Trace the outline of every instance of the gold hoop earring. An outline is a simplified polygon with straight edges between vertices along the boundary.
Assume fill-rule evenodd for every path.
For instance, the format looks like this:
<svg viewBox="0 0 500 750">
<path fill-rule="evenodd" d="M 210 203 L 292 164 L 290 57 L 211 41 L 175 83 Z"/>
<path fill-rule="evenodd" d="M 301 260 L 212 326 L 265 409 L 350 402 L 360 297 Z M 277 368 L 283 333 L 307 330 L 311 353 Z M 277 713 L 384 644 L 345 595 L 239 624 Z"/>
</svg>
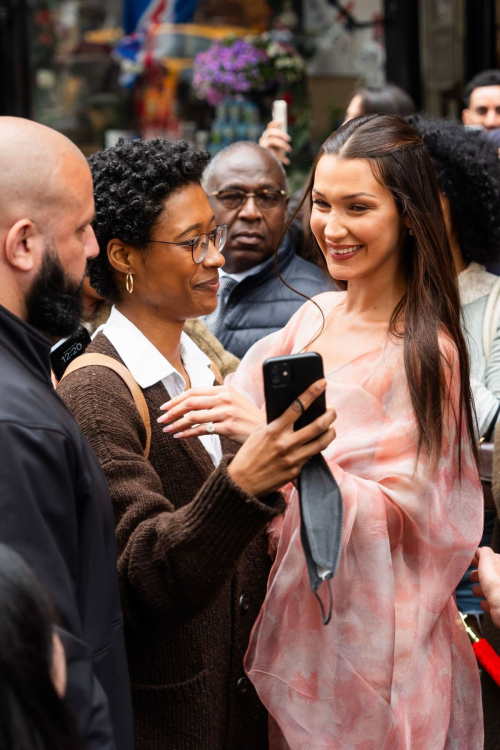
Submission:
<svg viewBox="0 0 500 750">
<path fill-rule="evenodd" d="M 127 292 L 131 294 L 133 291 L 134 282 L 133 279 L 133 275 L 129 272 L 126 277 L 126 288 Z"/>
<path fill-rule="evenodd" d="M 409 235 L 414 236 L 414 231 L 411 227 L 409 230 Z"/>
</svg>

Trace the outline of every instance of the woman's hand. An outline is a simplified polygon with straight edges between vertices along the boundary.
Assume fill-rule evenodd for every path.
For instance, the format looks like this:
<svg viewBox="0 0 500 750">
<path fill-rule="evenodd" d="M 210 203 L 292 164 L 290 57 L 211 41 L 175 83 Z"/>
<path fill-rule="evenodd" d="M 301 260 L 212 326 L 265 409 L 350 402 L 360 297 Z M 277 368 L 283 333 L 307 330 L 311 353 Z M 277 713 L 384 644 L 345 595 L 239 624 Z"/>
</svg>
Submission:
<svg viewBox="0 0 500 750">
<path fill-rule="evenodd" d="M 206 435 L 206 424 L 210 422 L 214 424 L 216 434 L 226 436 L 242 444 L 257 427 L 265 422 L 265 414 L 253 404 L 235 390 L 227 386 L 191 389 L 159 407 L 167 413 L 158 419 L 158 423 L 168 423 L 163 431 L 173 435 L 177 438 L 188 438 Z"/>
<path fill-rule="evenodd" d="M 285 165 L 289 165 L 290 161 L 285 154 L 291 151 L 291 137 L 281 129 L 281 124 L 277 121 L 271 121 L 259 139 L 259 145 L 273 152 L 278 159 Z"/>
<path fill-rule="evenodd" d="M 303 411 L 296 400 L 282 416 L 269 424 L 258 427 L 251 435 L 229 465 L 228 472 L 232 478 L 240 487 L 253 496 L 260 496 L 279 489 L 298 476 L 303 465 L 313 456 L 325 449 L 336 436 L 332 424 L 336 417 L 334 409 L 327 409 L 325 413 L 309 425 L 295 432 L 292 427 Z M 319 380 L 300 396 L 300 400 L 305 410 L 326 389 L 326 380 Z"/>
<path fill-rule="evenodd" d="M 470 575 L 470 581 L 480 584 L 473 587 L 473 595 L 486 600 L 479 603 L 484 612 L 489 612 L 495 627 L 500 628 L 500 555 L 493 552 L 492 548 L 486 547 L 482 547 L 477 550 L 474 558 L 472 564 L 478 567 L 478 570 L 472 571 Z"/>
</svg>

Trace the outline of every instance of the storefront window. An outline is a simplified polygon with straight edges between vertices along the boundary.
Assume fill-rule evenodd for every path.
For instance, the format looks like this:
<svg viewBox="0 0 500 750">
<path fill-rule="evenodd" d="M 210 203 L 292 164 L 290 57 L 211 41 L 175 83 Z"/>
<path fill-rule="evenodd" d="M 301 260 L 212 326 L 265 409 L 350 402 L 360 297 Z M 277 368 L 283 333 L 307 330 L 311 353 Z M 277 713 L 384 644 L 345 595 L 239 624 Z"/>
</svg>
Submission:
<svg viewBox="0 0 500 750">
<path fill-rule="evenodd" d="M 37 120 L 64 133 L 82 148 L 85 153 L 91 153 L 102 147 L 105 132 L 110 129 L 128 129 L 132 123 L 131 93 L 119 84 L 120 68 L 112 53 L 114 44 L 121 36 L 121 3 L 117 0 L 101 0 L 95 3 L 84 0 L 43 0 L 37 3 L 32 15 L 33 44 L 32 48 L 33 80 L 33 117 Z"/>
<path fill-rule="evenodd" d="M 313 149 L 341 119 L 354 86 L 360 82 L 381 83 L 384 79 L 384 43 L 381 22 L 383 0 L 362 0 L 346 3 L 347 15 L 327 0 L 256 0 L 202 0 L 167 4 L 175 13 L 167 19 L 155 15 L 156 4 L 145 2 L 142 23 L 140 2 L 121 0 L 40 0 L 33 12 L 33 106 L 35 119 L 65 133 L 88 154 L 115 142 L 119 136 L 183 138 L 214 153 L 235 140 L 257 140 L 271 116 L 273 99 L 284 99 L 288 105 L 288 123 L 293 140 L 295 162 L 308 162 L 304 149 Z M 183 7 L 182 23 L 176 23 L 175 12 Z M 126 35 L 123 29 L 124 21 L 135 33 Z"/>
</svg>

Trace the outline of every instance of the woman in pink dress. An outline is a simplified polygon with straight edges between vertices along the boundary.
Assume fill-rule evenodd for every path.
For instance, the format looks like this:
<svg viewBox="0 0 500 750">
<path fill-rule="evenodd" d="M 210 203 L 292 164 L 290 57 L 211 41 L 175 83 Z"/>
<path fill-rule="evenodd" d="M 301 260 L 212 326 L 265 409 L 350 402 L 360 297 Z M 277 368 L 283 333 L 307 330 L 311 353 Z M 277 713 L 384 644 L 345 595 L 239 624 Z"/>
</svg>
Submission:
<svg viewBox="0 0 500 750">
<path fill-rule="evenodd" d="M 345 507 L 342 552 L 338 569 L 331 583 L 334 611 L 329 625 L 323 627 L 319 606 L 310 589 L 300 538 L 300 514 L 296 490 L 291 492 L 264 605 L 254 628 L 246 659 L 246 670 L 270 714 L 270 748 L 276 750 L 479 750 L 484 746 L 478 668 L 452 596 L 473 555 L 482 531 L 482 495 L 477 471 L 467 353 L 461 331 L 458 292 L 433 169 L 420 137 L 396 116 L 370 115 L 347 122 L 325 142 L 315 162 L 305 198 L 311 202 L 311 228 L 327 271 L 346 288 L 345 292 L 323 294 L 306 303 L 283 330 L 260 341 L 249 352 L 228 385 L 216 390 L 191 391 L 170 403 L 165 419 L 183 438 L 202 433 L 205 422 L 213 421 L 218 432 L 244 440 L 263 419 L 262 363 L 268 357 L 310 350 L 322 354 L 327 382 L 327 402 L 337 410 L 336 438 L 323 453 L 340 487 Z"/>
</svg>

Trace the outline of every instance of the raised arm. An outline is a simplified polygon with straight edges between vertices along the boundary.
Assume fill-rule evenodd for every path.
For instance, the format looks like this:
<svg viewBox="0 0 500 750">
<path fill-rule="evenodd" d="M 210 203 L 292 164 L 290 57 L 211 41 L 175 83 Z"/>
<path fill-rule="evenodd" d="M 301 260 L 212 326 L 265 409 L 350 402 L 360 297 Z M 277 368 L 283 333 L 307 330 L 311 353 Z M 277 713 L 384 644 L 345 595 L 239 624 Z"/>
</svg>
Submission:
<svg viewBox="0 0 500 750">
<path fill-rule="evenodd" d="M 231 475 L 233 457 L 227 457 L 205 482 L 190 502 L 178 508 L 165 494 L 159 477 L 150 461 L 144 458 L 141 440 L 143 426 L 126 387 L 112 372 L 97 393 L 92 384 L 92 368 L 71 375 L 62 382 L 60 390 L 95 450 L 107 477 L 115 510 L 118 566 L 125 612 L 128 617 L 160 615 L 169 623 L 180 623 L 202 611 L 208 605 L 231 575 L 240 556 L 251 541 L 270 520 L 283 511 L 284 503 L 281 494 L 274 492 L 290 478 L 308 456 L 301 452 L 291 461 L 288 446 L 264 426 L 259 442 L 267 445 L 268 451 L 257 456 L 250 470 L 241 467 L 245 454 L 234 459 L 237 481 Z M 322 443 L 315 441 L 307 447 L 306 454 L 321 451 L 324 440 L 334 437 L 328 430 L 334 415 L 328 414 L 316 435 L 328 431 Z M 99 404 L 113 402 L 116 413 L 116 424 L 102 418 Z M 273 449 L 286 455 L 282 465 L 272 461 Z M 259 478 L 259 482 L 241 482 L 245 472 Z M 256 446 L 251 444 L 246 452 L 255 452 Z"/>
<path fill-rule="evenodd" d="M 265 130 L 262 134 L 259 140 L 259 145 L 273 152 L 278 159 L 287 166 L 291 163 L 286 154 L 292 151 L 291 142 L 291 137 L 283 131 L 278 121 L 271 121 L 267 126 Z"/>
</svg>

